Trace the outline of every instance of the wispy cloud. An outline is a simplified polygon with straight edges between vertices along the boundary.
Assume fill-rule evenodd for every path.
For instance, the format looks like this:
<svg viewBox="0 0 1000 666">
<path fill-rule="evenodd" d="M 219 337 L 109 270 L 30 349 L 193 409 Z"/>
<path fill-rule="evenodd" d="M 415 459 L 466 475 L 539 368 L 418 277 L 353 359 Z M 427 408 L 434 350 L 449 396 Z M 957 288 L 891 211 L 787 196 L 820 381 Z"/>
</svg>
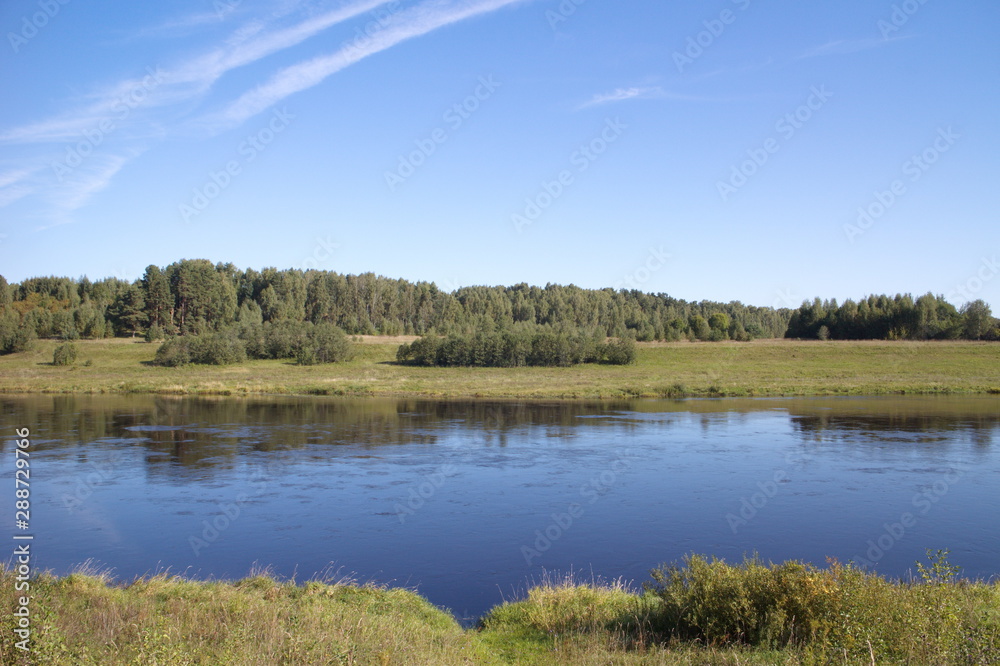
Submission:
<svg viewBox="0 0 1000 666">
<path fill-rule="evenodd" d="M 609 93 L 603 93 L 597 94 L 588 101 L 576 107 L 580 109 L 634 99 L 641 99 L 662 98 L 666 96 L 666 92 L 661 87 L 658 86 L 654 87 L 640 87 L 618 88 Z"/>
<path fill-rule="evenodd" d="M 26 196 L 34 192 L 34 188 L 24 185 L 14 185 L 16 186 L 7 187 L 0 189 L 0 208 L 5 207 L 13 202 Z"/>
<path fill-rule="evenodd" d="M 596 94 L 589 100 L 577 106 L 576 110 L 613 103 L 638 99 L 664 99 L 691 102 L 723 102 L 734 101 L 734 97 L 716 97 L 697 94 L 680 93 L 667 90 L 660 86 L 617 88 L 612 92 Z"/>
<path fill-rule="evenodd" d="M 109 116 L 123 113 L 133 97 L 133 90 L 147 88 L 140 107 L 147 109 L 188 102 L 203 95 L 224 75 L 230 71 L 253 63 L 275 53 L 296 45 L 332 26 L 382 5 L 387 0 L 359 0 L 302 21 L 290 27 L 268 30 L 266 22 L 258 20 L 247 23 L 236 30 L 222 46 L 167 68 L 151 68 L 156 74 L 156 86 L 150 86 L 149 73 L 123 80 L 96 90 L 85 97 L 76 109 L 60 116 L 0 132 L 0 143 L 50 143 L 78 139 L 81 133 L 94 128 Z"/>
<path fill-rule="evenodd" d="M 220 131 L 237 125 L 288 96 L 315 85 L 343 68 L 409 39 L 426 34 L 445 26 L 527 0 L 427 0 L 413 7 L 384 13 L 379 22 L 380 28 L 364 40 L 343 44 L 337 51 L 280 69 L 269 79 L 209 116 L 194 115 L 217 81 L 230 72 L 297 45 L 337 25 L 386 4 L 387 0 L 348 0 L 332 8 L 290 22 L 287 16 L 291 10 L 305 11 L 301 0 L 289 0 L 254 20 L 245 21 L 217 46 L 167 65 L 151 67 L 139 75 L 119 80 L 67 101 L 68 112 L 24 125 L 0 130 L 0 144 L 21 144 L 29 157 L 21 162 L 39 165 L 29 173 L 0 174 L 0 207 L 35 192 L 47 197 L 62 224 L 70 212 L 83 206 L 108 185 L 127 163 L 158 139 L 192 130 Z M 112 129 L 101 134 L 83 165 L 73 169 L 67 178 L 53 168 L 98 128 L 107 128 L 110 120 Z M 183 29 L 209 23 L 209 14 L 195 14 L 164 25 L 164 29 Z M 44 149 L 28 148 L 31 144 L 52 146 Z"/>
<path fill-rule="evenodd" d="M 901 36 L 888 39 L 877 37 L 857 39 L 848 39 L 834 40 L 827 43 L 807 50 L 795 56 L 793 60 L 800 60 L 814 57 L 849 54 L 885 46 L 896 41 L 909 38 L 909 36 Z"/>
<path fill-rule="evenodd" d="M 220 3 L 220 11 L 199 13 L 167 21 L 157 25 L 136 31 L 128 35 L 123 41 L 133 41 L 141 39 L 164 37 L 176 37 L 191 33 L 204 26 L 217 25 L 223 21 L 226 15 L 231 14 L 234 8 L 230 8 Z"/>
<path fill-rule="evenodd" d="M 221 77 L 232 70 L 252 64 L 270 55 L 297 45 L 329 28 L 384 4 L 386 0 L 356 0 L 287 25 L 276 27 L 271 22 L 284 16 L 298 1 L 275 9 L 265 18 L 245 22 L 220 45 L 166 68 L 150 67 L 142 74 L 97 87 L 67 102 L 71 111 L 24 125 L 0 130 L 0 144 L 49 144 L 51 148 L 26 150 L 24 162 L 38 164 L 35 168 L 0 174 L 0 207 L 33 193 L 44 195 L 62 221 L 67 213 L 85 205 L 96 193 L 105 188 L 130 159 L 145 150 L 151 140 L 180 132 L 186 115 Z M 89 155 L 82 166 L 73 169 L 69 178 L 54 178 L 50 166 L 62 161 L 81 141 Z M 193 25 L 208 19 L 206 14 L 179 20 L 180 24 Z"/>
<path fill-rule="evenodd" d="M 396 14 L 386 21 L 383 29 L 375 33 L 363 46 L 346 46 L 333 53 L 315 58 L 283 69 L 265 83 L 241 96 L 210 121 L 226 126 L 236 125 L 265 110 L 288 96 L 317 85 L 328 77 L 361 60 L 409 39 L 423 35 L 450 24 L 493 11 L 525 0 L 470 0 L 451 2 L 444 0 L 432 0 Z"/>
<path fill-rule="evenodd" d="M 38 169 L 18 169 L 0 173 L 0 208 L 4 207 L 34 192 L 34 187 L 24 182 L 38 171 Z"/>
<path fill-rule="evenodd" d="M 12 185 L 21 181 L 33 174 L 36 170 L 32 169 L 17 169 L 10 171 L 0 173 L 0 188 L 3 188 Z"/>
<path fill-rule="evenodd" d="M 78 169 L 63 183 L 55 187 L 50 196 L 50 202 L 53 206 L 53 223 L 38 228 L 43 229 L 71 222 L 69 214 L 87 204 L 92 197 L 109 186 L 116 174 L 130 161 L 139 155 L 140 151 L 132 151 L 125 154 L 94 157 L 87 167 Z"/>
</svg>

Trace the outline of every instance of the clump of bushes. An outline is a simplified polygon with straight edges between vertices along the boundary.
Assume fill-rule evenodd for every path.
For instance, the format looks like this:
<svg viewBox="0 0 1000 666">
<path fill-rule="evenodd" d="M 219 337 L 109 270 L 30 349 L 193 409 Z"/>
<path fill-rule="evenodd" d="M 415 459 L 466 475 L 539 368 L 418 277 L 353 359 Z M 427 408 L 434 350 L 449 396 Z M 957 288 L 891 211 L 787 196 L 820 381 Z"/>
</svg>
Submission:
<svg viewBox="0 0 1000 666">
<path fill-rule="evenodd" d="M 796 561 L 767 565 L 754 556 L 737 566 L 691 554 L 681 565 L 665 565 L 651 572 L 654 582 L 646 585 L 647 593 L 655 595 L 660 605 L 647 618 L 650 627 L 665 639 L 718 646 L 738 644 L 764 648 L 795 646 L 824 664 L 824 659 L 874 659 L 894 663 L 997 663 L 983 658 L 1000 653 L 1000 587 L 958 579 L 957 568 L 947 564 L 947 551 L 928 552 L 929 564 L 918 563 L 919 580 L 891 581 L 856 566 L 832 561 L 826 570 Z"/>
<path fill-rule="evenodd" d="M 227 365 L 240 363 L 248 359 L 294 359 L 301 365 L 347 361 L 353 356 L 353 346 L 341 329 L 331 324 L 323 323 L 315 325 L 310 322 L 281 321 L 276 323 L 250 324 L 206 334 L 175 337 L 166 340 L 158 349 L 153 362 L 157 365 L 170 366 L 181 366 L 191 363 L 217 365 Z"/>
<path fill-rule="evenodd" d="M 30 326 L 11 308 L 0 308 L 0 354 L 6 354 L 17 353 L 29 350 L 36 337 L 34 328 Z"/>
<path fill-rule="evenodd" d="M 397 351 L 397 361 L 416 365 L 452 367 L 460 366 L 479 367 L 567 366 L 578 364 L 602 362 L 622 365 L 634 362 L 636 355 L 634 339 L 626 338 L 605 342 L 603 336 L 596 332 L 582 330 L 562 331 L 543 326 L 527 327 L 462 335 L 454 334 L 445 337 L 425 336 L 409 344 L 401 345 Z"/>
<path fill-rule="evenodd" d="M 353 347 L 346 335 L 340 328 L 328 323 L 316 324 L 309 329 L 301 340 L 294 352 L 297 363 L 301 365 L 310 365 L 339 362 L 349 360 L 353 357 Z"/>
<path fill-rule="evenodd" d="M 74 364 L 78 357 L 78 349 L 73 343 L 67 342 L 56 347 L 53 354 L 53 365 L 60 366 L 68 366 Z"/>
<path fill-rule="evenodd" d="M 947 563 L 947 551 L 928 552 L 928 564 L 918 564 L 919 579 L 904 581 L 890 580 L 851 564 L 844 565 L 832 560 L 826 569 L 793 560 L 774 565 L 751 556 L 738 565 L 691 554 L 678 564 L 664 565 L 652 571 L 652 580 L 640 595 L 617 583 L 581 584 L 572 580 L 546 582 L 529 590 L 526 599 L 506 603 L 490 611 L 479 624 L 482 631 L 547 641 L 590 635 L 604 639 L 622 651 L 646 651 L 667 645 L 672 652 L 696 646 L 696 660 L 682 663 L 765 663 L 754 660 L 715 661 L 711 657 L 721 651 L 737 656 L 770 655 L 774 663 L 822 664 L 997 664 L 1000 653 L 1000 584 L 958 579 L 956 568 Z"/>
</svg>

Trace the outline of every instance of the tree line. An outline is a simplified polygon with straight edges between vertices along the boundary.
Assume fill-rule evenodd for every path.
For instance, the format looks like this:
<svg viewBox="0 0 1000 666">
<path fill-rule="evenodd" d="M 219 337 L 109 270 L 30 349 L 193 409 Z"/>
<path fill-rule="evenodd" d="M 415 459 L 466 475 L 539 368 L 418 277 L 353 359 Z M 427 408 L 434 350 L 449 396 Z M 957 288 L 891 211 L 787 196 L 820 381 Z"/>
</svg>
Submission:
<svg viewBox="0 0 1000 666">
<path fill-rule="evenodd" d="M 926 294 L 915 299 L 909 294 L 892 296 L 870 296 L 857 302 L 850 300 L 838 305 L 837 301 L 816 299 L 810 303 L 805 303 L 791 315 L 785 337 L 850 340 L 867 339 L 890 340 L 940 340 L 949 339 L 1000 340 L 1000 322 L 993 317 L 989 306 L 982 300 L 969 301 L 958 310 L 941 296 Z"/>
<path fill-rule="evenodd" d="M 638 340 L 746 340 L 782 337 L 853 339 L 998 338 L 997 322 L 981 300 L 956 309 L 940 296 L 871 296 L 858 302 L 814 301 L 796 309 L 749 306 L 739 302 L 687 301 L 662 293 L 645 293 L 637 290 L 585 289 L 572 285 L 471 286 L 445 292 L 432 282 L 412 282 L 368 273 L 353 275 L 321 270 L 238 269 L 234 264 L 185 259 L 161 268 L 151 264 L 138 280 L 38 277 L 11 285 L 0 276 L 0 353 L 24 350 L 34 337 L 65 339 L 149 335 L 153 338 L 210 334 L 242 325 L 287 322 L 332 325 L 350 335 L 470 336 L 476 333 L 511 330 L 520 325 L 591 331 L 606 337 Z"/>
</svg>

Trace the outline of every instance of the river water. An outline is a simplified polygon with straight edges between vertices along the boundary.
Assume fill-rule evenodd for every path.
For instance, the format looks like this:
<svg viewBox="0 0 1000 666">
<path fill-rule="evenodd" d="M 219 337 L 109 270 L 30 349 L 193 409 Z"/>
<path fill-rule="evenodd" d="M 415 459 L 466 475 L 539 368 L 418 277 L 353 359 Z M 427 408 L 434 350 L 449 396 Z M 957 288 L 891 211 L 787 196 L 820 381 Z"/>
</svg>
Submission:
<svg viewBox="0 0 1000 666">
<path fill-rule="evenodd" d="M 31 428 L 31 525 L 35 566 L 63 575 L 87 560 L 124 580 L 165 570 L 200 578 L 240 578 L 257 566 L 299 581 L 334 575 L 412 588 L 467 622 L 549 574 L 647 581 L 649 568 L 693 552 L 735 560 L 752 551 L 774 561 L 797 558 L 823 565 L 828 557 L 854 561 L 890 576 L 907 576 L 928 549 L 951 549 L 950 560 L 972 578 L 1000 574 L 1000 400 L 997 396 L 746 399 L 605 402 L 443 401 L 401 399 L 189 398 L 142 396 L 2 396 L 0 402 L 5 486 L 13 499 L 15 428 Z M 13 511 L 3 511 L 0 527 L 14 535 Z"/>
</svg>

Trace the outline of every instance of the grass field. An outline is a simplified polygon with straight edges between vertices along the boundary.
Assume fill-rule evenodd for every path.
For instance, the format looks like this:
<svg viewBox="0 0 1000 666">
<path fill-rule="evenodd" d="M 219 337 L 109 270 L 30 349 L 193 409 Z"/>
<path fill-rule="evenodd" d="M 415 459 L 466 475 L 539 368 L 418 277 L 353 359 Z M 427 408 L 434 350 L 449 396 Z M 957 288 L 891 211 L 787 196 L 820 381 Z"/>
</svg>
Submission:
<svg viewBox="0 0 1000 666">
<path fill-rule="evenodd" d="M 255 394 L 524 398 L 593 398 L 722 396 L 874 395 L 896 393 L 1000 393 L 1000 344 L 973 342 L 924 342 L 760 340 L 748 343 L 640 343 L 637 364 L 626 366 L 588 364 L 566 368 L 434 368 L 399 365 L 394 362 L 397 345 L 412 338 L 361 338 L 356 358 L 348 363 L 303 367 L 284 360 L 252 361 L 234 366 L 155 367 L 150 364 L 158 345 L 129 339 L 79 341 L 80 359 L 72 367 L 51 364 L 56 341 L 37 341 L 32 351 L 0 357 L 0 392 L 11 393 L 154 393 L 240 395 Z"/>
<path fill-rule="evenodd" d="M 942 558 L 932 558 L 919 580 L 903 582 L 887 580 L 856 568 L 833 563 L 825 570 L 794 562 L 772 565 L 753 560 L 734 565 L 693 556 L 675 568 L 661 568 L 657 584 L 643 593 L 623 583 L 550 578 L 528 590 L 526 597 L 493 608 L 475 628 L 463 630 L 453 618 L 413 592 L 332 579 L 295 584 L 259 573 L 240 581 L 194 581 L 163 574 L 118 584 L 96 570 L 57 578 L 44 573 L 31 580 L 29 653 L 16 648 L 18 619 L 11 613 L 23 603 L 15 589 L 16 573 L 0 568 L 0 601 L 7 610 L 0 647 L 0 662 L 7 664 L 141 665 L 426 664 L 662 664 L 666 665 L 837 664 L 996 664 L 1000 659 L 1000 583 L 960 581 Z"/>
</svg>

